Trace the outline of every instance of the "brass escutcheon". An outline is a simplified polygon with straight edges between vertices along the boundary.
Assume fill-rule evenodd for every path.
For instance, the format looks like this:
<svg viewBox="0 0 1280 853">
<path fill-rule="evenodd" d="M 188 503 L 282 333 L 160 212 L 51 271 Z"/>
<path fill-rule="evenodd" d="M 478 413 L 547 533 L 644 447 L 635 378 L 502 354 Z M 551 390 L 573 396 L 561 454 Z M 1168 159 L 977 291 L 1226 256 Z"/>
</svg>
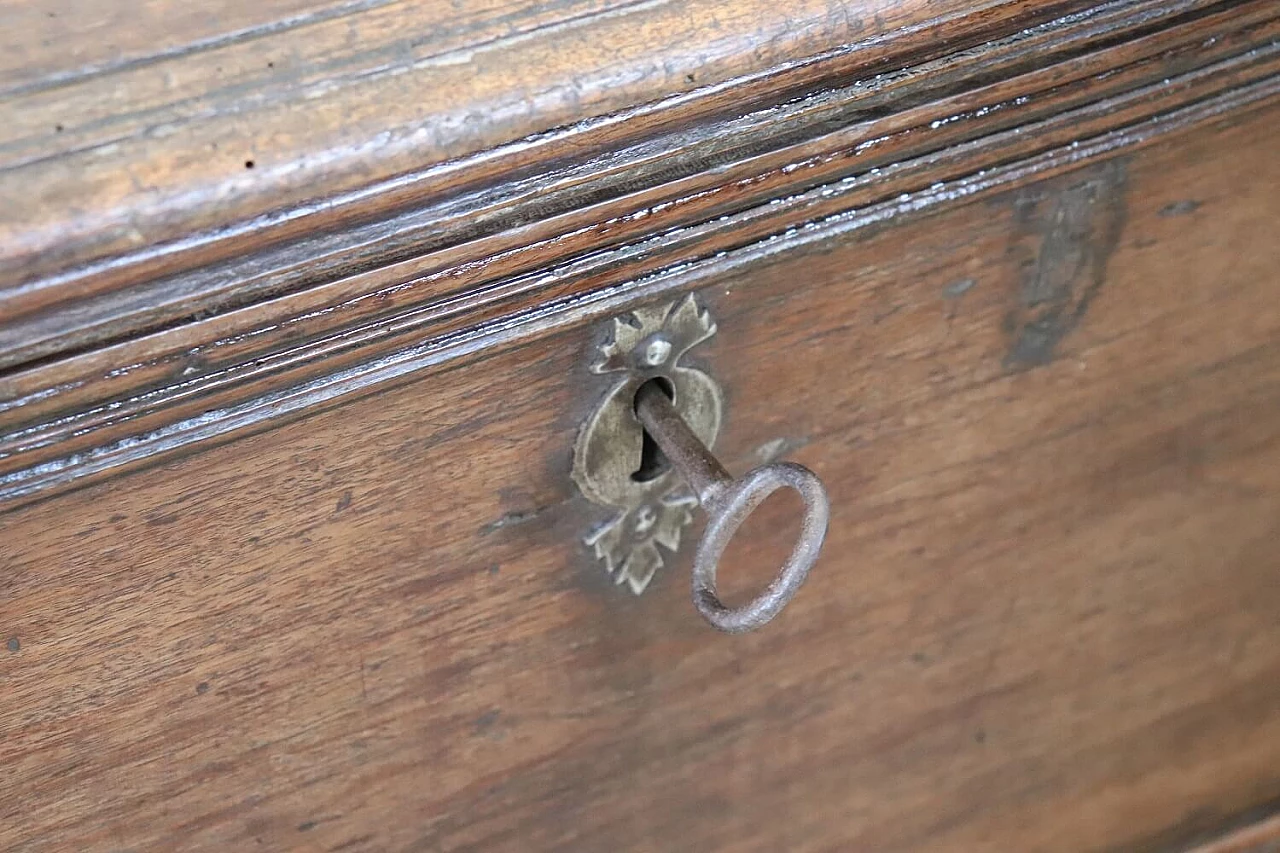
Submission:
<svg viewBox="0 0 1280 853">
<path fill-rule="evenodd" d="M 639 387 L 653 378 L 668 382 L 678 411 L 698 439 L 710 448 L 719 434 L 723 405 L 721 388 L 707 373 L 680 363 L 687 352 L 716 333 L 716 325 L 690 294 L 677 303 L 639 309 L 611 321 L 608 335 L 590 369 L 592 373 L 614 377 L 614 382 L 580 432 L 574 450 L 572 478 L 586 498 L 595 504 L 613 510 L 613 516 L 588 533 L 585 540 L 617 584 L 625 584 L 636 594 L 642 593 L 664 562 L 664 553 L 678 550 L 682 529 L 690 523 L 697 501 L 671 468 L 637 480 L 644 449 L 644 430 L 634 412 L 634 401 Z"/>
<path fill-rule="evenodd" d="M 715 325 L 690 295 L 678 304 L 638 310 L 615 322 L 593 371 L 621 376 L 584 427 L 575 446 L 573 477 L 585 495 L 595 503 L 614 508 L 617 513 L 585 538 L 618 584 L 627 583 L 636 595 L 643 591 L 663 564 L 663 550 L 677 551 L 682 530 L 692 519 L 692 507 L 700 505 L 710 517 L 693 564 L 692 593 L 695 608 L 714 628 L 733 634 L 757 629 L 771 620 L 789 603 L 807 577 L 823 546 L 829 519 L 829 500 L 820 479 L 805 466 L 777 461 L 754 469 L 741 478 L 733 478 L 710 450 L 719 429 L 723 402 L 719 386 L 704 372 L 678 363 L 683 354 L 715 333 Z M 730 541 L 745 519 L 780 487 L 794 489 L 806 503 L 800 534 L 791 552 L 768 587 L 743 607 L 729 608 L 721 602 L 717 588 L 719 562 Z"/>
</svg>

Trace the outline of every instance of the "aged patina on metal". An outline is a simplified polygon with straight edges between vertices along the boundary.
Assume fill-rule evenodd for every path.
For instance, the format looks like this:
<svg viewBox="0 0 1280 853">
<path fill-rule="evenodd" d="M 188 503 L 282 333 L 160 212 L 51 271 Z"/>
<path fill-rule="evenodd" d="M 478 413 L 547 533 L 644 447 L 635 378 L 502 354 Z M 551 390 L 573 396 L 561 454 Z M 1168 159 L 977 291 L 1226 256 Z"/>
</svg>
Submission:
<svg viewBox="0 0 1280 853">
<path fill-rule="evenodd" d="M 572 478 L 590 502 L 612 509 L 615 514 L 584 538 L 617 584 L 625 584 L 636 594 L 642 593 L 664 562 L 664 553 L 678 550 L 682 529 L 692 522 L 692 511 L 697 502 L 670 469 L 653 471 L 637 477 L 644 452 L 644 431 L 635 414 L 635 395 L 642 384 L 655 378 L 667 383 L 679 403 L 680 413 L 699 440 L 711 447 L 719 433 L 723 400 L 720 388 L 707 373 L 680 363 L 684 354 L 717 332 L 710 315 L 689 296 L 677 303 L 642 308 L 612 321 L 608 336 L 590 370 L 617 379 L 581 430 L 575 447 Z"/>
<path fill-rule="evenodd" d="M 691 431 L 661 387 L 653 382 L 642 385 L 636 396 L 636 415 L 678 472 L 694 490 L 702 507 L 711 516 L 695 556 L 692 583 L 694 604 L 706 620 L 720 630 L 737 634 L 762 626 L 778 614 L 799 589 L 820 552 L 828 526 L 829 503 L 824 487 L 812 471 L 796 463 L 774 463 L 753 469 L 740 479 L 734 480 L 705 445 Z M 764 592 L 742 608 L 724 607 L 717 594 L 717 564 L 729 541 L 748 515 L 776 490 L 787 486 L 797 491 L 807 505 L 798 540 L 782 568 Z"/>
<path fill-rule="evenodd" d="M 696 608 L 712 626 L 730 633 L 746 632 L 765 624 L 782 610 L 804 581 L 822 546 L 828 525 L 829 503 L 824 487 L 811 470 L 793 463 L 775 463 L 756 468 L 740 479 L 733 479 L 708 448 L 718 429 L 722 404 L 719 389 L 706 373 L 677 365 L 680 356 L 715 332 L 715 326 L 690 296 L 677 305 L 638 311 L 624 321 L 615 319 L 612 339 L 602 348 L 604 359 L 592 367 L 597 372 L 626 371 L 628 376 L 614 388 L 583 430 L 575 450 L 574 479 L 590 499 L 623 509 L 621 513 L 585 538 L 619 583 L 627 582 L 636 594 L 642 592 L 664 560 L 658 546 L 677 551 L 681 529 L 691 521 L 691 506 L 698 502 L 711 516 L 693 562 L 693 598 Z M 799 539 L 779 573 L 762 594 L 741 608 L 727 608 L 717 597 L 718 561 L 738 527 L 771 493 L 785 486 L 796 490 L 807 505 Z M 671 477 L 673 469 L 694 491 L 693 497 L 682 492 Z M 619 505 L 599 498 L 634 499 L 634 503 Z M 646 439 L 661 450 L 661 458 L 651 446 L 646 454 Z"/>
</svg>

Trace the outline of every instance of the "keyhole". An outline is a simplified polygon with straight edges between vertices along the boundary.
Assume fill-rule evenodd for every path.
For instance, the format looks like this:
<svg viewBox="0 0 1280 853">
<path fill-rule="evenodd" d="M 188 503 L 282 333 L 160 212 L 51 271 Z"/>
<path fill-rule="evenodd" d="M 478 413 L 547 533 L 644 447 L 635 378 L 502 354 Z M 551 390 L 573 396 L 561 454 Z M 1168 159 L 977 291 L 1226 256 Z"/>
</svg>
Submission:
<svg viewBox="0 0 1280 853">
<path fill-rule="evenodd" d="M 645 429 L 642 435 L 642 445 L 639 466 L 630 476 L 633 481 L 642 483 L 652 481 L 665 473 L 670 465 L 658 444 Z M 674 401 L 674 389 L 671 382 L 663 376 L 646 381 L 641 388 L 654 384 L 669 398 Z M 637 398 L 641 390 L 637 389 Z"/>
</svg>

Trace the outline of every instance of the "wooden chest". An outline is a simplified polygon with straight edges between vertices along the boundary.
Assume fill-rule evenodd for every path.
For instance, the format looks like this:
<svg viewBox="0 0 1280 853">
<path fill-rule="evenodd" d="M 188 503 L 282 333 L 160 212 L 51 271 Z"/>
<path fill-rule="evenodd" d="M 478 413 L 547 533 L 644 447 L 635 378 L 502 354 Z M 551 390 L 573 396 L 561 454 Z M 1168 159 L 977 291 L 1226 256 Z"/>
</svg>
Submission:
<svg viewBox="0 0 1280 853">
<path fill-rule="evenodd" d="M 1265 851 L 1280 845 L 1280 108 L 1280 7 L 1275 2 L 927 0 L 554 0 L 217 0 L 211 3 L 1 0 L 0 5 L 0 652 L 0 850 L 33 851 Z M 631 406 L 637 387 L 656 376 L 680 417 L 733 475 L 788 459 L 814 471 L 831 501 L 824 547 L 795 597 L 758 631 L 718 633 L 690 599 L 690 570 L 708 516 Z M 765 590 L 799 537 L 804 504 L 783 489 L 753 512 L 720 557 L 720 596 L 734 608 Z"/>
</svg>

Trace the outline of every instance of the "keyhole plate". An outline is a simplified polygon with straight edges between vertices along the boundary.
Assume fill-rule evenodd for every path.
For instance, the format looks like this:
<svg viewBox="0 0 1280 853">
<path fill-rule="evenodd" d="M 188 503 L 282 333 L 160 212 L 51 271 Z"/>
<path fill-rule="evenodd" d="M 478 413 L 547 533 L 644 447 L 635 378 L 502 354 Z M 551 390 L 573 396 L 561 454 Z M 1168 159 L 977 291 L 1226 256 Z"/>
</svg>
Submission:
<svg viewBox="0 0 1280 853">
<path fill-rule="evenodd" d="M 634 412 L 635 393 L 642 384 L 657 377 L 668 383 L 677 410 L 700 440 L 711 448 L 719 432 L 723 406 L 723 391 L 707 373 L 680 362 L 687 352 L 716 333 L 716 325 L 691 295 L 673 304 L 640 308 L 609 323 L 590 371 L 610 379 L 602 400 L 581 429 L 574 450 L 572 478 L 588 501 L 607 511 L 606 517 L 583 538 L 617 584 L 626 584 L 637 594 L 643 591 L 669 554 L 678 550 L 682 529 L 692 521 L 692 510 L 698 503 L 669 468 L 647 480 L 633 477 L 642 459 L 644 432 Z"/>
</svg>

